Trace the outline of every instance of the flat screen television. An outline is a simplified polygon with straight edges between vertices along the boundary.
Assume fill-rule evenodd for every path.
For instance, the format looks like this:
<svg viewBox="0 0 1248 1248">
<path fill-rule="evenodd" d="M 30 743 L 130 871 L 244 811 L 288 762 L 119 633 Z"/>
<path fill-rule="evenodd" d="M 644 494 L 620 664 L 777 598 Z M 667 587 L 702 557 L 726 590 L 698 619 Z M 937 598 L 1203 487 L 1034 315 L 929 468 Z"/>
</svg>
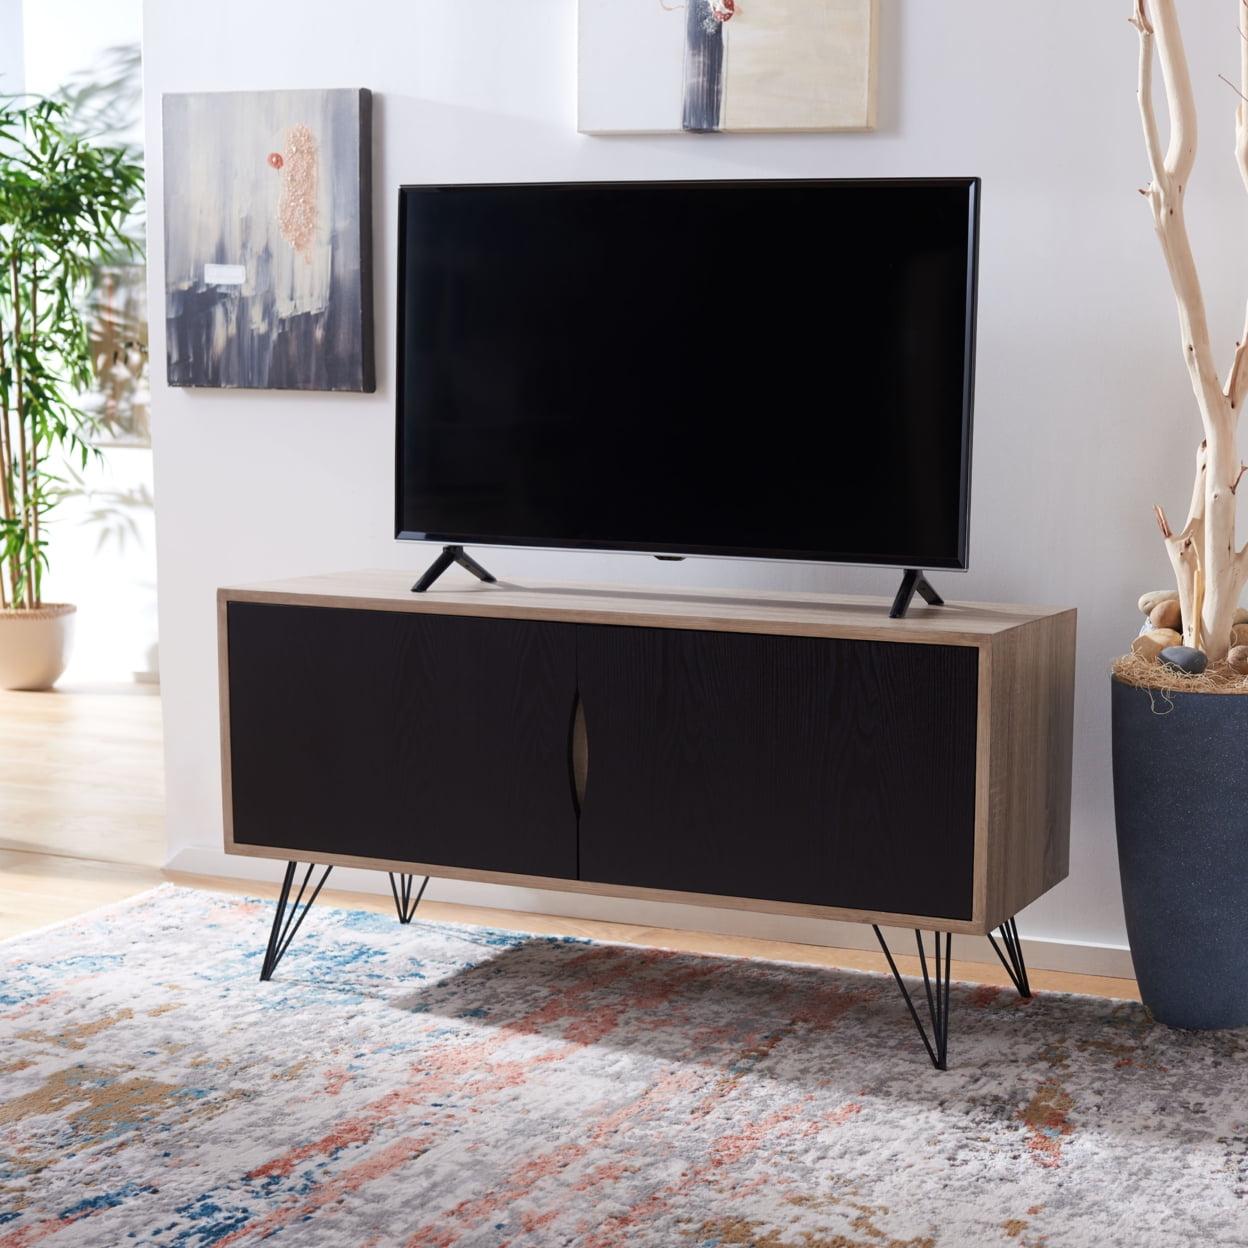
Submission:
<svg viewBox="0 0 1248 1248">
<path fill-rule="evenodd" d="M 976 178 L 890 180 L 728 181 L 406 186 L 400 191 L 396 536 L 454 544 L 557 547 L 963 569 L 967 561 L 979 188 Z"/>
</svg>

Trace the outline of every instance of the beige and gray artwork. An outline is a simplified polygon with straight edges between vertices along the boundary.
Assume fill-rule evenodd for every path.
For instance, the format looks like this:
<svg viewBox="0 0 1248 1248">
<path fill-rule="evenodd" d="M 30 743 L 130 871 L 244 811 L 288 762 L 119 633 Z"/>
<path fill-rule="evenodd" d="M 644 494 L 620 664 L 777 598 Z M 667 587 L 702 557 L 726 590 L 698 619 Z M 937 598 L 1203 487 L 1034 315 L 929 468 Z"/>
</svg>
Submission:
<svg viewBox="0 0 1248 1248">
<path fill-rule="evenodd" d="M 167 368 L 169 385 L 183 386 L 365 391 L 374 390 L 370 239 L 370 93 L 364 89 L 168 94 L 163 101 L 164 202 Z"/>
<path fill-rule="evenodd" d="M 639 132 L 798 131 L 865 129 L 874 128 L 877 0 L 579 0 L 578 128 L 585 133 Z"/>
</svg>

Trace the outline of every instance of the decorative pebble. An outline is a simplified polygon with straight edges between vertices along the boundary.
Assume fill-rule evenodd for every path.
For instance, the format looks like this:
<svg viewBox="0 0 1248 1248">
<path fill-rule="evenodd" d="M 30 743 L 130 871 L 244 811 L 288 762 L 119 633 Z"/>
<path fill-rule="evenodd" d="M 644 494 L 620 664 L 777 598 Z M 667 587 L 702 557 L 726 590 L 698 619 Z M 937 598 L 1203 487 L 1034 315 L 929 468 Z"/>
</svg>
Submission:
<svg viewBox="0 0 1248 1248">
<path fill-rule="evenodd" d="M 1242 675 L 1248 675 L 1248 645 L 1237 645 L 1230 650 L 1227 657 L 1228 664 L 1235 673 Z"/>
<path fill-rule="evenodd" d="M 1142 614 L 1149 615 L 1155 606 L 1164 601 L 1178 601 L 1179 597 L 1177 590 L 1163 590 L 1151 591 L 1142 595 L 1138 601 L 1138 608 Z"/>
<path fill-rule="evenodd" d="M 1149 619 L 1154 628 L 1177 630 L 1181 628 L 1182 620 L 1179 602 L 1173 599 L 1166 599 L 1156 604 L 1149 613 Z"/>
<path fill-rule="evenodd" d="M 1191 675 L 1198 675 L 1204 672 L 1207 665 L 1207 657 L 1203 652 L 1195 648 L 1179 645 L 1171 645 L 1161 650 L 1158 657 L 1162 664 L 1178 671 Z"/>
<path fill-rule="evenodd" d="M 1161 651 L 1169 647 L 1181 646 L 1182 636 L 1173 630 L 1150 630 L 1137 637 L 1132 644 L 1132 652 L 1150 661 L 1157 659 Z"/>
<path fill-rule="evenodd" d="M 1248 624 L 1241 624 L 1233 627 L 1231 633 L 1231 643 L 1232 647 L 1239 646 L 1248 646 Z"/>
<path fill-rule="evenodd" d="M 1248 623 L 1248 609 L 1244 608 L 1237 608 L 1233 617 L 1233 625 L 1236 625 Z"/>
</svg>

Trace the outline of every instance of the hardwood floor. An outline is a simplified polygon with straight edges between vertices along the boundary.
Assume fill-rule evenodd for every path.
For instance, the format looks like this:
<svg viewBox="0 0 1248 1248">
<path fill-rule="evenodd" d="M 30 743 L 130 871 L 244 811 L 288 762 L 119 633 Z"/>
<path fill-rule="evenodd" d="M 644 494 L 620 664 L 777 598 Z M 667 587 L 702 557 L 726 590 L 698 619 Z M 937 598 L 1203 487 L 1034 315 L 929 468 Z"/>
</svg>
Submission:
<svg viewBox="0 0 1248 1248">
<path fill-rule="evenodd" d="M 163 809 L 164 805 L 160 699 L 154 686 L 127 686 L 59 689 L 40 693 L 0 691 L 0 851 L 20 851 L 158 868 L 164 857 Z"/>
<path fill-rule="evenodd" d="M 278 885 L 164 872 L 163 776 L 159 697 L 147 687 L 61 689 L 47 694 L 0 692 L 0 939 L 37 929 L 136 894 L 164 881 L 233 893 L 276 897 Z M 880 953 L 527 913 L 430 901 L 422 902 L 418 915 L 451 921 L 492 925 L 540 934 L 569 935 L 712 954 L 761 957 L 872 971 L 888 970 Z M 1036 970 L 1030 973 L 1033 987 L 1138 1000 L 1138 992 L 1132 980 Z M 323 902 L 392 913 L 390 897 L 325 889 Z M 954 960 L 955 978 L 1003 985 L 1009 982 L 1000 966 Z M 898 957 L 902 973 L 917 972 L 917 958 Z"/>
</svg>

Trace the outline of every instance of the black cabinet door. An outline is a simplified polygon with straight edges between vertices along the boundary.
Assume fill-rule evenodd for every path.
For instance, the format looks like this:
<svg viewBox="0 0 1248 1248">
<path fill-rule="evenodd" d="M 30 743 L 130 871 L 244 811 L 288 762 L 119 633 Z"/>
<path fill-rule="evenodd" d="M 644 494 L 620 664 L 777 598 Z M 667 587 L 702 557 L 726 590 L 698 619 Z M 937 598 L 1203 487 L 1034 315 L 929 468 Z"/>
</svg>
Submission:
<svg viewBox="0 0 1248 1248">
<path fill-rule="evenodd" d="M 578 680 L 587 736 L 588 772 L 580 825 L 580 876 L 583 880 L 969 920 L 972 911 L 977 655 L 975 648 L 585 625 L 577 632 Z"/>
<path fill-rule="evenodd" d="M 234 839 L 240 843 L 566 878 L 576 877 L 576 814 L 569 777 L 569 733 L 575 694 L 574 625 L 348 609 L 233 603 L 228 606 L 230 730 Z"/>
</svg>

